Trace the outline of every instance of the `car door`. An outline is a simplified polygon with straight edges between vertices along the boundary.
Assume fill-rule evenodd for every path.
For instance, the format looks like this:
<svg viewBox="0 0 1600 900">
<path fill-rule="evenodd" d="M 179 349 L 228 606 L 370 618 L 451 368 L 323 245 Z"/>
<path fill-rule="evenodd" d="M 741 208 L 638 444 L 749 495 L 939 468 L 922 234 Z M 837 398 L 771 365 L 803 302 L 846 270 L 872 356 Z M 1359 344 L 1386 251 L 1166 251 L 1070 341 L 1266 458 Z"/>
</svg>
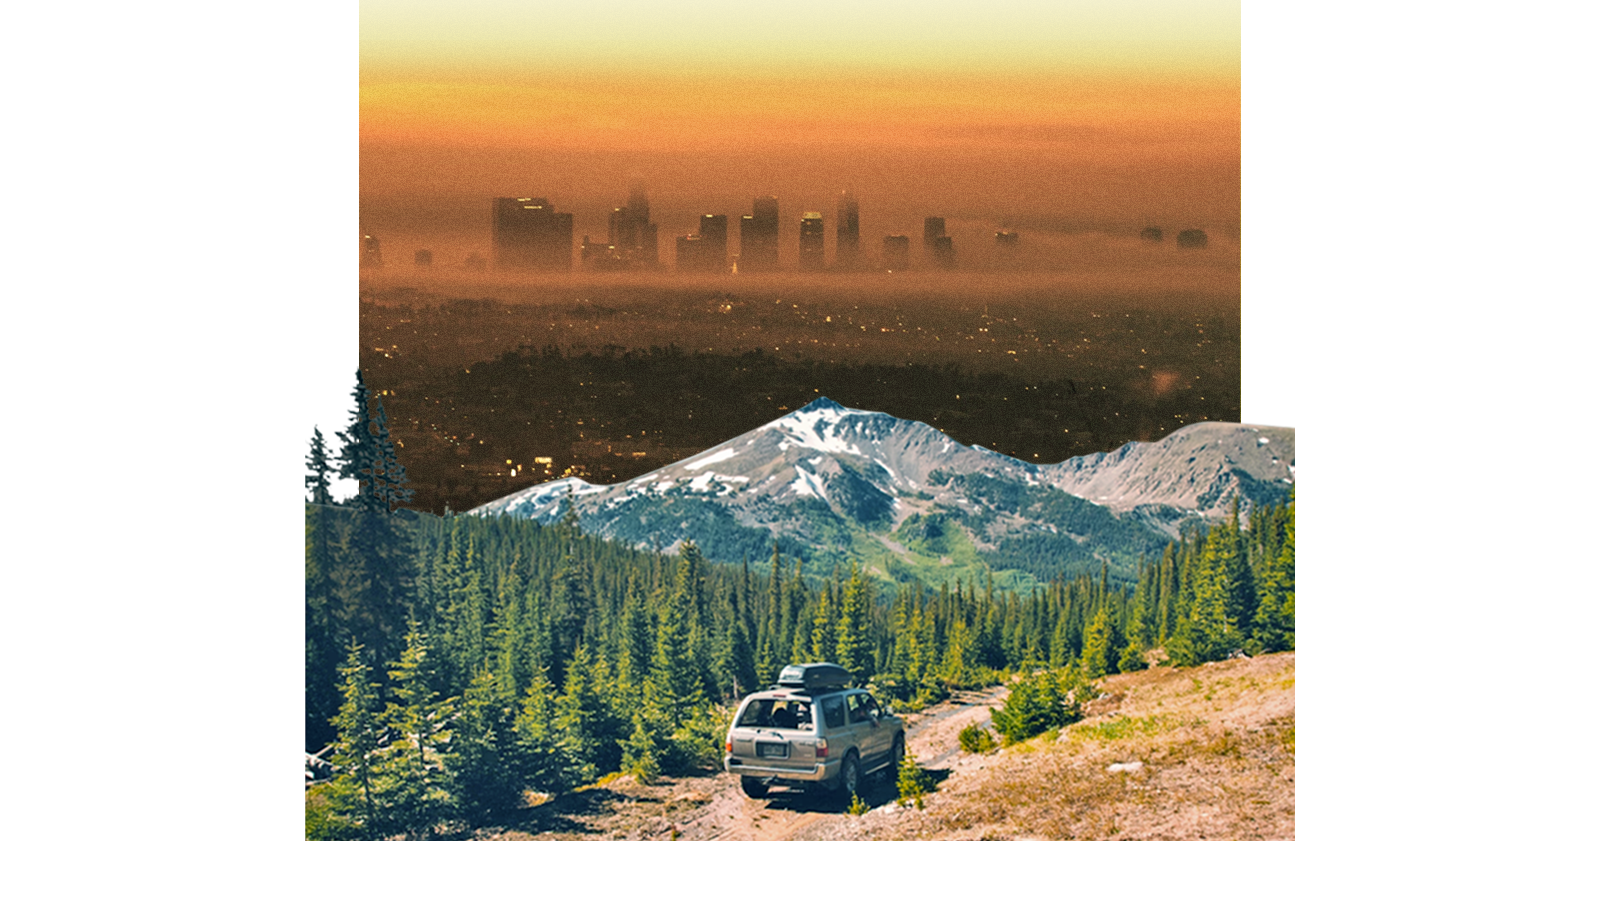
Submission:
<svg viewBox="0 0 1600 900">
<path fill-rule="evenodd" d="M 882 741 L 880 732 L 884 730 L 871 716 L 872 703 L 870 695 L 866 692 L 857 690 L 850 693 L 847 697 L 848 720 L 854 742 L 864 767 L 869 767 L 875 764 L 878 757 L 887 750 L 887 744 Z"/>
<path fill-rule="evenodd" d="M 872 750 L 872 765 L 876 765 L 878 760 L 886 756 L 892 746 L 892 729 L 881 721 L 881 711 L 874 697 L 869 693 L 864 695 L 863 708 L 869 722 L 871 736 L 870 743 Z"/>
</svg>

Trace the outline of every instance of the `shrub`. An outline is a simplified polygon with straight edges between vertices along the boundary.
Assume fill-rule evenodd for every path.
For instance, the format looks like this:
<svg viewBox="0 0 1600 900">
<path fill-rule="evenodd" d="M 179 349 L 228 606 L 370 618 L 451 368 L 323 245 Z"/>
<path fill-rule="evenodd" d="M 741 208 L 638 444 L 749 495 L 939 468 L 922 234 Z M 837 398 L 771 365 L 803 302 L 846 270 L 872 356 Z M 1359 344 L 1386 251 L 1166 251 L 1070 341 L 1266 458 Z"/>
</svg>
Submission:
<svg viewBox="0 0 1600 900">
<path fill-rule="evenodd" d="M 669 749 L 664 760 L 665 768 L 675 774 L 685 774 L 695 769 L 720 767 L 725 740 L 732 721 L 733 710 L 719 706 L 705 706 L 691 713 L 671 736 Z"/>
<path fill-rule="evenodd" d="M 859 816 L 868 812 L 870 808 L 860 799 L 859 795 L 852 793 L 852 801 L 847 811 L 851 815 Z"/>
<path fill-rule="evenodd" d="M 650 784 L 660 773 L 659 751 L 653 736 L 641 717 L 636 717 L 634 729 L 629 739 L 622 744 L 622 764 L 623 770 L 633 775 L 641 784 Z"/>
<path fill-rule="evenodd" d="M 355 840 L 362 838 L 362 830 L 358 824 L 336 812 L 330 800 L 329 791 L 330 785 L 322 784 L 307 789 L 305 796 L 305 818 L 306 840 Z"/>
<path fill-rule="evenodd" d="M 907 752 L 901 761 L 898 780 L 899 802 L 902 806 L 914 805 L 919 809 L 924 808 L 923 796 L 933 788 L 932 779 L 917 763 L 911 753 Z"/>
<path fill-rule="evenodd" d="M 1014 744 L 1069 723 L 1071 718 L 1064 702 L 1058 677 L 1055 673 L 1044 672 L 1026 676 L 1013 687 L 1003 708 L 991 711 L 995 726 L 1007 744 Z"/>
<path fill-rule="evenodd" d="M 970 753 L 986 753 L 994 749 L 996 745 L 993 736 L 987 728 L 972 724 L 962 729 L 958 736 L 959 744 L 963 750 Z"/>
</svg>

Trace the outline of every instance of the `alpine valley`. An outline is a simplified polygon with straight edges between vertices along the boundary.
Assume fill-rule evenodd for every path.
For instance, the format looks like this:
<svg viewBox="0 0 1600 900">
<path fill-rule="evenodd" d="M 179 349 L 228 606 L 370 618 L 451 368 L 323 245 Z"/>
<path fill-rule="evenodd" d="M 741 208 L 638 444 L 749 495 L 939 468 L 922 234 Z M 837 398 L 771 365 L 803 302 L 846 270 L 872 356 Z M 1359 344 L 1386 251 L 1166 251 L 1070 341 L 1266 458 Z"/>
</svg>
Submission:
<svg viewBox="0 0 1600 900">
<path fill-rule="evenodd" d="M 930 584 L 993 577 L 995 586 L 1023 590 L 1054 578 L 1104 570 L 1116 577 L 1134 578 L 1141 555 L 1155 556 L 1190 523 L 1224 521 L 1237 503 L 1242 515 L 1258 505 L 1287 503 L 1291 496 L 1295 462 L 1294 429 L 1211 422 L 1189 425 L 1154 443 L 1131 442 L 1117 449 L 1040 466 L 955 441 L 927 424 L 849 408 L 822 397 L 803 408 L 684 460 L 618 485 L 597 485 L 575 478 L 546 482 L 478 507 L 471 514 L 524 517 L 547 523 L 561 520 L 571 507 L 583 531 L 646 549 L 670 552 L 692 540 L 709 559 L 733 563 L 764 560 L 777 548 L 809 574 L 824 575 L 855 560 L 881 580 Z"/>
</svg>

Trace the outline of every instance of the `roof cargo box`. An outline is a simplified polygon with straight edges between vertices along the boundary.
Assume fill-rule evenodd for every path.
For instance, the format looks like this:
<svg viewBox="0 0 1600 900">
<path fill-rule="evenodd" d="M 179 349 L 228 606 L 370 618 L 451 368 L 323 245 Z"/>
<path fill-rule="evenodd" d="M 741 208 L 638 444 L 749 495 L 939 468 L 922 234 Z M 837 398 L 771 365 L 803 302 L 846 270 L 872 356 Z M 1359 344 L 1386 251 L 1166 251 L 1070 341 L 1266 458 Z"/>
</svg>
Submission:
<svg viewBox="0 0 1600 900">
<path fill-rule="evenodd" d="M 841 689 L 849 686 L 851 679 L 850 673 L 844 668 L 834 663 L 813 663 L 809 664 L 787 666 L 781 671 L 778 681 L 779 687 L 794 688 L 809 691 L 816 691 L 828 689 Z"/>
</svg>

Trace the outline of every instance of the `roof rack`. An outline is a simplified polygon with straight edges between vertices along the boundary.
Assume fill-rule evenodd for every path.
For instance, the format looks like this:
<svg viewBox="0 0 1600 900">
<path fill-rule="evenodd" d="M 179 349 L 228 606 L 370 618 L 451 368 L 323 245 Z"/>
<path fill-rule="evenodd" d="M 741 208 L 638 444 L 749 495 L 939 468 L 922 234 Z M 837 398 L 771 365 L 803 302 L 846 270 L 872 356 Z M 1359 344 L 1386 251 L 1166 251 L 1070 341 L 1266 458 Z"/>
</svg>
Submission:
<svg viewBox="0 0 1600 900">
<path fill-rule="evenodd" d="M 800 690 L 808 692 L 846 688 L 850 685 L 851 676 L 848 670 L 836 664 L 824 662 L 807 664 L 786 666 L 781 672 L 775 687 Z"/>
</svg>

